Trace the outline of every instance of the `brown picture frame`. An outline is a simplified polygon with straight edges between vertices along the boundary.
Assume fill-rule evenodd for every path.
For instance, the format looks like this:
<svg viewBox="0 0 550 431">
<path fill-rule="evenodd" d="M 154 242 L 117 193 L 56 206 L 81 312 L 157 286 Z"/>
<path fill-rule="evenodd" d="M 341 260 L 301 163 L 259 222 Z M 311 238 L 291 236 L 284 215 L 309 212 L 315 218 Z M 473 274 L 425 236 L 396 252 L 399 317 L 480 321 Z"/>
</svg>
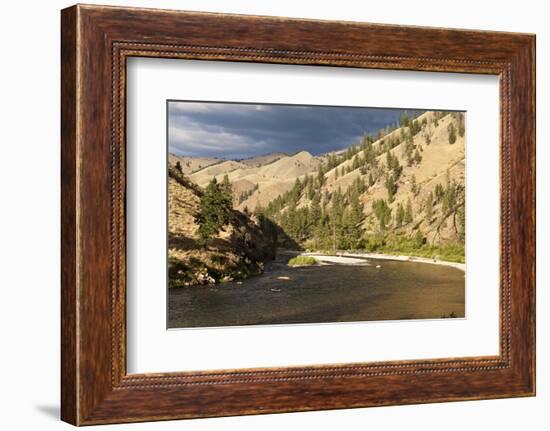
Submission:
<svg viewBox="0 0 550 431">
<path fill-rule="evenodd" d="M 127 8 L 77 5 L 63 10 L 61 16 L 61 106 L 62 232 L 61 419 L 75 425 L 82 425 L 405 404 L 527 396 L 535 395 L 535 35 L 416 27 Z M 128 375 L 126 371 L 125 274 L 125 64 L 129 56 L 135 56 L 405 70 L 491 74 L 500 76 L 500 131 L 501 145 L 500 355 L 492 357 L 470 357 L 298 367 Z"/>
</svg>

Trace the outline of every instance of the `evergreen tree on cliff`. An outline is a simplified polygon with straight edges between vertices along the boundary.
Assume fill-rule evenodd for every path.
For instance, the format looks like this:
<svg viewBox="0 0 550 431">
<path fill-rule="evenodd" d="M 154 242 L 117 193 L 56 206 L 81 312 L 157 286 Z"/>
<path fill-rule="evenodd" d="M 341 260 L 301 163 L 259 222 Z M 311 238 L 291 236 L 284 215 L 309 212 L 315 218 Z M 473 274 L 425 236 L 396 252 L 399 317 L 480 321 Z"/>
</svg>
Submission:
<svg viewBox="0 0 550 431">
<path fill-rule="evenodd" d="M 199 213 L 195 216 L 195 220 L 199 227 L 198 231 L 200 245 L 206 246 L 207 241 L 219 233 L 229 222 L 229 218 L 232 207 L 231 199 L 226 190 L 221 187 L 214 177 L 210 182 L 201 197 L 199 205 Z"/>
</svg>

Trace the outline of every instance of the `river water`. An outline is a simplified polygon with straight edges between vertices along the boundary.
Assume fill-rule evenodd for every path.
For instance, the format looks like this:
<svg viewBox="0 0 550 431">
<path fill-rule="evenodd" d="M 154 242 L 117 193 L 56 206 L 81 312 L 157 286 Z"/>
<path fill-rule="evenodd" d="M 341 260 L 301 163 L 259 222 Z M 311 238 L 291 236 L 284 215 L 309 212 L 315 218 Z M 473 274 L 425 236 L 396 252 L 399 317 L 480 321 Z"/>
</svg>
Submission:
<svg viewBox="0 0 550 431">
<path fill-rule="evenodd" d="M 275 324 L 314 323 L 438 318 L 452 314 L 458 317 L 465 317 L 465 293 L 464 272 L 453 267 L 416 262 L 368 259 L 365 265 L 347 265 L 339 264 L 292 268 L 286 266 L 287 257 L 283 256 L 266 267 L 265 273 L 242 281 L 215 285 L 168 289 L 168 328 L 177 328 Z"/>
</svg>

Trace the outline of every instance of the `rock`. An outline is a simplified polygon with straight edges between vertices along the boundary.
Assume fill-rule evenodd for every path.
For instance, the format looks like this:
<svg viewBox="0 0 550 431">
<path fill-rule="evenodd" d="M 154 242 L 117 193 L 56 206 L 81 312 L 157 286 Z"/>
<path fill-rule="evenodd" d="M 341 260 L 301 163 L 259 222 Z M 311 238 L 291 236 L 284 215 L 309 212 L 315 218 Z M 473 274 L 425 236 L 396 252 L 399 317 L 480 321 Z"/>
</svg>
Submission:
<svg viewBox="0 0 550 431">
<path fill-rule="evenodd" d="M 377 264 L 379 265 L 376 265 L 377 270 L 378 269 L 381 268 L 381 265 Z"/>
<path fill-rule="evenodd" d="M 197 273 L 196 277 L 197 283 L 201 285 L 210 284 L 214 284 L 217 282 L 216 281 L 212 276 L 208 274 L 207 270 L 203 270 L 198 273 Z"/>
</svg>

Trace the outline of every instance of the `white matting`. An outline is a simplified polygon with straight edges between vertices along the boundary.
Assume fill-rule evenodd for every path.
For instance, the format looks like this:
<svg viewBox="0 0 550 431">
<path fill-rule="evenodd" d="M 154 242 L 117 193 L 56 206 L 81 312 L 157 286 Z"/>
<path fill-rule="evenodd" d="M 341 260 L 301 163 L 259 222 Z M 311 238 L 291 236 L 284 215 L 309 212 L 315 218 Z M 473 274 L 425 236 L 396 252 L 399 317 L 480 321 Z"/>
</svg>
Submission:
<svg viewBox="0 0 550 431">
<path fill-rule="evenodd" d="M 498 354 L 499 312 L 499 228 L 495 221 L 499 219 L 499 133 L 498 78 L 494 76 L 367 70 L 341 68 L 250 64 L 161 59 L 132 58 L 128 60 L 128 241 L 128 283 L 127 348 L 129 373 L 336 363 Z M 166 103 L 168 99 L 308 104 L 431 109 L 467 110 L 467 222 L 466 319 L 262 326 L 207 329 L 166 330 Z"/>
</svg>

